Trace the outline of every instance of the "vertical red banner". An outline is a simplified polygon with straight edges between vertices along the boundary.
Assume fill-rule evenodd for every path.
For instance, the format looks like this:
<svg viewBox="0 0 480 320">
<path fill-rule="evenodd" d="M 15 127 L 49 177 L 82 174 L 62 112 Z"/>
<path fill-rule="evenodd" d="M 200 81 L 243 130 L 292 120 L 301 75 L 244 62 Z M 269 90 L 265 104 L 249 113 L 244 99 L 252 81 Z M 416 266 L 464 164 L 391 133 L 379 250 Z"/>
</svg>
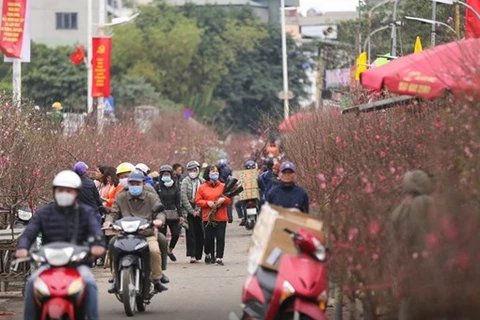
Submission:
<svg viewBox="0 0 480 320">
<path fill-rule="evenodd" d="M 480 21 L 475 14 L 471 10 L 467 8 L 466 11 L 465 24 L 466 22 L 465 29 L 465 37 L 466 39 L 473 38 L 479 38 L 480 36 Z M 472 7 L 476 12 L 480 13 L 480 0 L 467 0 L 466 3 Z"/>
<path fill-rule="evenodd" d="M 92 68 L 93 72 L 92 91 L 92 97 L 110 97 L 110 70 L 111 48 L 111 37 L 98 37 L 92 39 L 93 45 L 93 50 Z"/>
<path fill-rule="evenodd" d="M 26 10 L 27 0 L 3 0 L 2 17 L 0 33 L 0 47 L 2 51 L 7 57 L 14 58 L 20 58 L 22 50 L 23 36 L 25 26 Z"/>
</svg>

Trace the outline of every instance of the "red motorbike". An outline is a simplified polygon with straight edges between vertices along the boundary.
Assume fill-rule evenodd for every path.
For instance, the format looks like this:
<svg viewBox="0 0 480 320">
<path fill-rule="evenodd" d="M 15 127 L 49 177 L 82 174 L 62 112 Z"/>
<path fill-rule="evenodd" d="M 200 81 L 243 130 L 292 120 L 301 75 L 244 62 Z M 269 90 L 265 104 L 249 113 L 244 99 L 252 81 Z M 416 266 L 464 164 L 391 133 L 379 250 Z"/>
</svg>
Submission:
<svg viewBox="0 0 480 320">
<path fill-rule="evenodd" d="M 42 271 L 34 281 L 33 289 L 36 306 L 36 313 L 34 319 L 47 320 L 70 320 L 85 319 L 85 310 L 84 306 L 85 290 L 85 283 L 77 269 L 78 264 L 86 259 L 89 253 L 89 248 L 64 242 L 56 242 L 44 246 L 37 250 L 32 250 L 28 259 L 49 267 Z"/>
<path fill-rule="evenodd" d="M 317 320 L 328 320 L 325 313 L 328 297 L 328 283 L 325 263 L 327 251 L 319 235 L 306 229 L 300 229 L 297 233 L 284 228 L 284 231 L 290 234 L 298 250 L 298 254 L 293 255 L 285 254 L 281 259 L 278 272 L 259 267 L 254 274 L 248 277 L 243 288 L 242 303 L 243 314 L 241 320 L 248 320 L 262 319 L 267 320 L 281 320 L 285 319 L 302 320 L 312 319 Z M 236 315 L 231 313 L 230 320 L 238 319 Z"/>
</svg>

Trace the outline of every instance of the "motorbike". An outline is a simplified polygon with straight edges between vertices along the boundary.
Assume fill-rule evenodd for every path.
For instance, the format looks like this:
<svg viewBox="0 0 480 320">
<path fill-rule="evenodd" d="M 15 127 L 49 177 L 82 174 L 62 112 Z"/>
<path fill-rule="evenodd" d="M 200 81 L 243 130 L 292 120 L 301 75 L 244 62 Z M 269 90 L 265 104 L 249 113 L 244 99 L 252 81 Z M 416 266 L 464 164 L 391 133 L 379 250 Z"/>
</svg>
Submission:
<svg viewBox="0 0 480 320">
<path fill-rule="evenodd" d="M 18 208 L 17 213 L 15 217 L 15 219 L 13 223 L 13 228 L 16 229 L 22 229 L 26 227 L 33 216 L 33 212 L 28 204 L 23 204 Z"/>
<path fill-rule="evenodd" d="M 260 210 L 259 205 L 259 201 L 257 200 L 246 200 L 242 205 L 245 217 L 245 226 L 247 230 L 253 230 L 257 221 Z"/>
<path fill-rule="evenodd" d="M 127 316 L 133 316 L 136 311 L 144 312 L 152 297 L 159 292 L 155 290 L 150 276 L 151 272 L 149 247 L 146 238 L 137 234 L 142 230 L 153 227 L 153 222 L 141 218 L 133 217 L 125 217 L 113 223 L 113 229 L 121 232 L 114 244 L 114 264 L 116 268 L 116 277 L 115 281 L 117 288 L 116 296 L 119 301 L 123 303 L 124 309 Z"/>
<path fill-rule="evenodd" d="M 41 272 L 34 281 L 33 289 L 36 306 L 36 313 L 34 319 L 46 320 L 63 319 L 73 320 L 80 319 L 85 319 L 84 305 L 85 297 L 85 284 L 83 279 L 77 269 L 77 267 L 80 263 L 84 262 L 88 255 L 90 250 L 88 246 L 78 246 L 71 243 L 63 242 L 56 242 L 45 245 L 39 249 L 31 250 L 29 257 L 15 261 L 17 263 L 27 261 L 34 261 L 40 264 L 48 265 L 48 268 Z"/>
<path fill-rule="evenodd" d="M 327 251 L 320 237 L 313 232 L 306 229 L 300 229 L 296 232 L 284 229 L 290 235 L 298 250 L 298 254 L 284 254 L 281 258 L 278 272 L 259 266 L 254 273 L 248 277 L 244 285 L 242 297 L 242 307 L 243 311 L 242 320 L 262 319 L 267 320 L 282 320 L 286 319 L 301 320 L 313 319 L 318 320 L 328 320 L 325 314 L 328 297 L 328 285 L 327 272 L 325 264 Z M 228 319 L 233 320 L 240 319 L 232 312 Z"/>
</svg>

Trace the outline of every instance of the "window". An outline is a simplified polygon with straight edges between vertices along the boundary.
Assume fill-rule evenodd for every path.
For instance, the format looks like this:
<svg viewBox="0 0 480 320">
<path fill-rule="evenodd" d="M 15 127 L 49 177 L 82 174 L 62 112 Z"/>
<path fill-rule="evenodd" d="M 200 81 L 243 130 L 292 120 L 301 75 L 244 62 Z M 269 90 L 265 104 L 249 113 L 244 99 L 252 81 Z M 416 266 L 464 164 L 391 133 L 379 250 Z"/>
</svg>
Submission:
<svg viewBox="0 0 480 320">
<path fill-rule="evenodd" d="M 56 29 L 78 29 L 77 13 L 56 13 Z"/>
</svg>

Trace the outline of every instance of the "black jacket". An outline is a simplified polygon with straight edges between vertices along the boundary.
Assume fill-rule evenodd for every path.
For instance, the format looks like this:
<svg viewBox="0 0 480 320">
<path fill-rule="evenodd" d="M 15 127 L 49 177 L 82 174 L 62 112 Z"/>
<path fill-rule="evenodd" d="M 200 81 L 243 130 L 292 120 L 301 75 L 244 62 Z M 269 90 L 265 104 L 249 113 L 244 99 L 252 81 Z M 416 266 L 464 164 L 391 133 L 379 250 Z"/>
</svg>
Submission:
<svg viewBox="0 0 480 320">
<path fill-rule="evenodd" d="M 167 188 L 162 180 L 156 184 L 154 188 L 155 188 L 166 211 L 167 210 L 176 210 L 180 216 L 182 214 L 181 207 L 181 195 L 180 191 L 175 182 L 171 187 Z"/>
<path fill-rule="evenodd" d="M 78 217 L 77 239 L 72 239 L 75 227 L 75 210 L 73 207 L 66 209 L 62 209 L 53 202 L 38 209 L 20 237 L 18 241 L 18 249 L 29 249 L 35 240 L 38 234 L 42 233 L 42 243 L 46 244 L 54 242 L 74 242 L 80 245 L 86 245 L 89 241 L 91 245 L 100 245 L 105 247 L 105 243 L 99 220 L 96 212 L 93 208 L 80 203 L 78 205 Z"/>
<path fill-rule="evenodd" d="M 82 187 L 80 191 L 79 198 L 79 202 L 92 207 L 96 210 L 98 211 L 98 207 L 102 206 L 102 202 L 97 188 L 93 181 L 87 177 L 82 176 L 81 179 L 82 183 Z"/>
</svg>

